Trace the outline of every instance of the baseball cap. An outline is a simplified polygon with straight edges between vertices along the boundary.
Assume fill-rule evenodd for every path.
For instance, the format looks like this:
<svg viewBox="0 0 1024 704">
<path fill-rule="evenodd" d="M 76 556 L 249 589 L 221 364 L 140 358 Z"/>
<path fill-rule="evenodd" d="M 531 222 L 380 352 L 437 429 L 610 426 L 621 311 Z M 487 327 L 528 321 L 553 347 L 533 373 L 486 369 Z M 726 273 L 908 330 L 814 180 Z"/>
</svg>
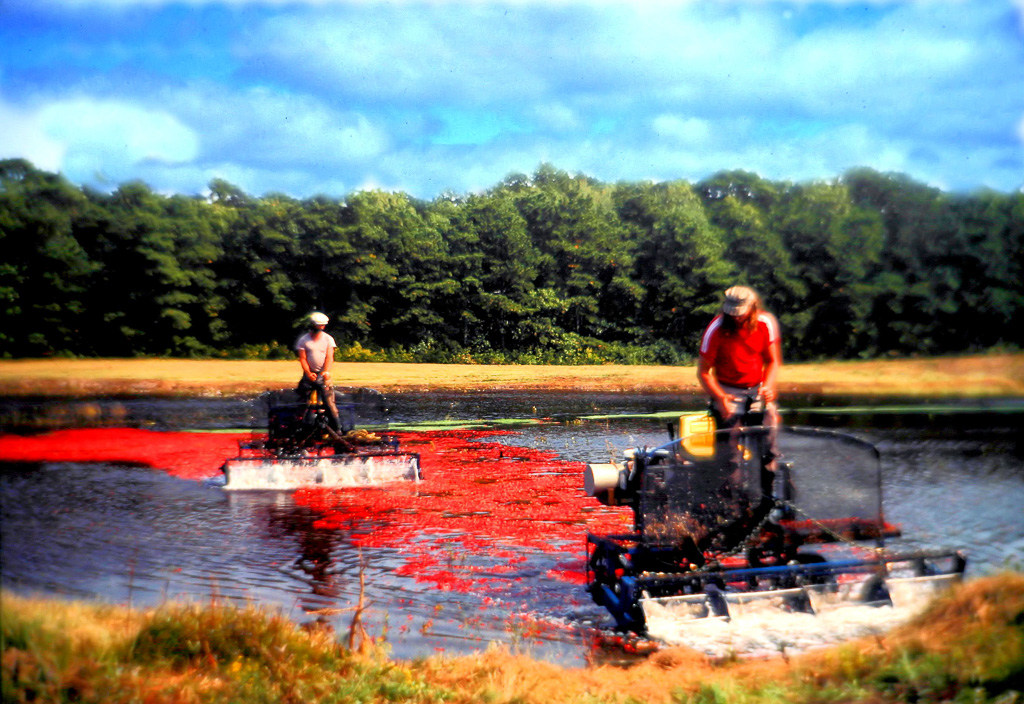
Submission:
<svg viewBox="0 0 1024 704">
<path fill-rule="evenodd" d="M 757 300 L 757 295 L 755 291 L 748 287 L 744 286 L 734 286 L 726 290 L 725 297 L 722 308 L 722 312 L 728 315 L 735 316 L 744 315 L 753 305 Z"/>
</svg>

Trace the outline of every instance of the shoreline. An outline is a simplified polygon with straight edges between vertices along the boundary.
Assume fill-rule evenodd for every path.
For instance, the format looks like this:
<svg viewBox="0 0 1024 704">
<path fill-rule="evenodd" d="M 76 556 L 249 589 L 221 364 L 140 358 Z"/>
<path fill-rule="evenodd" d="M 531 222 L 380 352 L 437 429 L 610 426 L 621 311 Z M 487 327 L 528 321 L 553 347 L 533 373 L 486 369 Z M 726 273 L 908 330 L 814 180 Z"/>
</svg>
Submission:
<svg viewBox="0 0 1024 704">
<path fill-rule="evenodd" d="M 84 398 L 102 396 L 247 396 L 267 390 L 294 387 L 299 375 L 296 361 L 208 360 L 135 358 L 127 359 L 40 359 L 0 360 L 0 397 Z M 618 365 L 580 366 L 474 365 L 336 362 L 332 370 L 336 387 L 370 387 L 385 393 L 438 391 L 662 393 L 696 396 L 703 393 L 697 382 L 695 366 L 634 366 Z M 779 393 L 835 397 L 885 397 L 949 399 L 1023 398 L 1024 394 L 1024 353 L 911 359 L 803 363 L 784 365 L 779 374 Z"/>
</svg>

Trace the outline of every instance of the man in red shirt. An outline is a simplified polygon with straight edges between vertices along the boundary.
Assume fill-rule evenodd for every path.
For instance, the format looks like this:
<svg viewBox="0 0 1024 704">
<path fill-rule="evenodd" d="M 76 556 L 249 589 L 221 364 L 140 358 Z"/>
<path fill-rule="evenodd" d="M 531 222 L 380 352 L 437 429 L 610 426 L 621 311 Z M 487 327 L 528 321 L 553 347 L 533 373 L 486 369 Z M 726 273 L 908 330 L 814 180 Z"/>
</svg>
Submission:
<svg viewBox="0 0 1024 704">
<path fill-rule="evenodd" d="M 774 316 L 762 309 L 760 300 L 756 292 L 746 286 L 733 286 L 726 291 L 721 313 L 713 319 L 705 331 L 701 342 L 698 375 L 701 385 L 711 397 L 723 427 L 732 427 L 740 422 L 744 413 L 760 398 L 764 403 L 764 424 L 770 428 L 769 439 L 770 461 L 779 456 L 776 445 L 776 432 L 779 422 L 776 381 L 777 374 L 782 362 L 779 326 Z"/>
</svg>

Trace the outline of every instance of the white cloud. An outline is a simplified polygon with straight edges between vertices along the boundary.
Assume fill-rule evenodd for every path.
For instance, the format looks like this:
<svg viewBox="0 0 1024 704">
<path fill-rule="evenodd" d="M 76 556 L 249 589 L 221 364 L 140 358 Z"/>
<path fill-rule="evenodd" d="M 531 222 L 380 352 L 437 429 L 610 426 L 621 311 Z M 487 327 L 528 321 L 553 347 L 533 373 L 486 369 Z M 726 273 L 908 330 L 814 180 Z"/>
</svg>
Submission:
<svg viewBox="0 0 1024 704">
<path fill-rule="evenodd" d="M 808 29 L 786 19 L 784 9 L 805 7 L 802 3 L 569 3 L 553 8 L 531 3 L 416 3 L 414 12 L 399 4 L 354 3 L 325 10 L 275 14 L 247 35 L 236 50 L 249 71 L 313 91 L 375 106 L 443 105 L 452 108 L 520 111 L 537 117 L 543 106 L 562 105 L 564 126 L 585 102 L 604 110 L 668 103 L 691 112 L 782 111 L 794 108 L 809 112 L 839 115 L 848 110 L 883 110 L 970 74 L 973 30 L 949 29 L 965 20 L 914 3 L 895 5 L 863 22 L 825 24 Z M 985 13 L 971 12 L 970 23 L 983 23 Z"/>
<path fill-rule="evenodd" d="M 260 89 L 238 97 L 239 101 L 248 105 L 248 112 L 244 113 L 247 132 L 260 134 L 258 146 L 267 158 L 294 161 L 313 158 L 329 161 L 359 161 L 376 156 L 387 147 L 386 132 L 374 126 L 364 115 L 353 112 L 340 112 L 330 109 L 314 98 L 283 95 Z"/>
<path fill-rule="evenodd" d="M 537 16 L 534 8 L 504 14 L 500 6 L 485 4 L 452 5 L 428 3 L 416 6 L 414 13 L 396 5 L 353 5 L 341 11 L 287 13 L 271 17 L 242 41 L 236 51 L 248 71 L 330 95 L 341 96 L 364 104 L 400 106 L 444 103 L 448 107 L 484 107 L 515 102 L 524 109 L 544 95 L 546 103 L 558 103 L 561 97 L 554 90 L 566 74 L 566 63 L 573 65 L 580 59 L 564 48 L 565 38 L 545 25 L 546 16 Z"/>
<path fill-rule="evenodd" d="M 102 100 L 79 97 L 50 102 L 38 109 L 37 118 L 41 128 L 51 139 L 65 146 L 64 169 L 70 177 L 88 179 L 99 173 L 114 179 L 132 178 L 135 166 L 149 162 L 182 163 L 195 159 L 198 152 L 198 136 L 175 117 L 165 112 L 147 109 L 126 101 Z"/>
<path fill-rule="evenodd" d="M 820 114 L 840 114 L 852 109 L 873 112 L 876 106 L 903 107 L 959 76 L 966 78 L 971 54 L 971 44 L 957 36 L 944 35 L 916 20 L 920 25 L 909 32 L 903 22 L 890 17 L 882 26 L 859 30 L 833 30 L 814 33 L 790 46 L 783 52 L 774 68 L 780 75 L 780 88 L 785 95 Z"/>
<path fill-rule="evenodd" d="M 700 146 L 709 140 L 712 135 L 712 128 L 710 123 L 706 120 L 691 117 L 685 118 L 674 115 L 663 114 L 655 117 L 652 123 L 652 127 L 657 134 L 670 138 L 679 143 L 695 147 Z"/>
<path fill-rule="evenodd" d="M 0 123 L 5 124 L 0 139 L 0 155 L 29 159 L 37 168 L 64 173 L 73 181 L 86 182 L 98 176 L 118 180 L 136 178 L 136 169 L 148 163 L 184 163 L 196 158 L 198 151 L 198 139 L 195 133 L 169 113 L 145 108 L 127 101 L 103 100 L 76 97 L 52 99 L 29 108 L 20 108 L 0 102 Z"/>
<path fill-rule="evenodd" d="M 0 106 L 0 118 L 16 128 L 0 136 L 0 149 L 21 149 L 38 164 L 73 164 L 77 173 L 163 180 L 174 185 L 221 175 L 251 192 L 281 190 L 299 195 L 375 183 L 428 198 L 445 189 L 472 190 L 491 187 L 511 171 L 531 171 L 542 161 L 607 180 L 702 178 L 720 169 L 743 168 L 781 179 L 834 177 L 850 166 L 863 165 L 936 179 L 949 172 L 952 185 L 1000 179 L 1020 163 L 1021 150 L 1007 154 L 1007 142 L 1024 141 L 1024 82 L 1014 10 L 1024 15 L 1024 1 L 986 3 L 886 0 L 867 3 L 741 0 L 725 3 L 508 0 L 501 5 L 487 1 L 253 0 L 245 12 L 210 12 L 208 17 L 233 17 L 190 39 L 207 53 L 181 51 L 181 11 L 138 12 L 134 19 L 147 29 L 144 47 L 111 21 L 85 38 L 72 35 L 51 50 L 64 64 L 38 68 L 43 51 L 33 53 L 19 77 L 54 74 L 50 97 L 68 92 L 125 97 L 105 100 L 62 99 L 48 111 Z M 161 0 L 105 0 L 111 6 L 163 7 Z M 209 7 L 247 0 L 192 0 Z"/>
<path fill-rule="evenodd" d="M 558 132 L 570 132 L 579 130 L 583 127 L 581 121 L 576 111 L 560 102 L 536 104 L 531 110 L 532 116 L 543 129 Z"/>
<path fill-rule="evenodd" d="M 764 131 L 755 120 L 737 119 L 714 124 L 715 137 L 698 147 L 689 142 L 660 139 L 655 142 L 625 142 L 612 135 L 583 141 L 573 140 L 524 147 L 520 155 L 530 172 L 540 161 L 542 149 L 557 167 L 569 171 L 582 171 L 605 181 L 650 179 L 656 181 L 683 179 L 698 181 L 722 170 L 741 169 L 752 171 L 770 179 L 799 181 L 809 179 L 834 178 L 853 166 L 872 165 L 884 171 L 905 171 L 910 163 L 911 143 L 895 143 L 874 133 L 864 125 L 844 124 L 812 134 Z"/>
<path fill-rule="evenodd" d="M 731 113 L 737 110 L 766 111 L 792 109 L 839 114 L 847 110 L 901 102 L 960 77 L 968 78 L 974 31 L 954 30 L 943 24 L 941 15 L 934 18 L 917 3 L 890 10 L 864 22 L 828 23 L 809 28 L 785 21 L 780 7 L 800 7 L 800 3 L 741 3 L 730 5 L 696 3 L 664 12 L 629 13 L 621 18 L 621 34 L 627 43 L 616 58 L 628 62 L 640 88 L 657 87 L 657 95 L 687 105 Z"/>
<path fill-rule="evenodd" d="M 4 125 L 0 133 L 0 158 L 24 158 L 38 168 L 49 171 L 56 172 L 61 170 L 66 149 L 64 145 L 47 134 L 34 110 L 24 110 L 7 103 L 0 99 L 0 124 Z"/>
<path fill-rule="evenodd" d="M 204 155 L 215 159 L 224 154 L 245 155 L 247 161 L 293 165 L 315 163 L 339 164 L 373 159 L 389 147 L 387 131 L 359 112 L 334 109 L 313 96 L 292 94 L 260 87 L 234 92 L 213 85 L 165 91 L 160 102 L 172 104 L 189 123 L 203 125 Z"/>
</svg>

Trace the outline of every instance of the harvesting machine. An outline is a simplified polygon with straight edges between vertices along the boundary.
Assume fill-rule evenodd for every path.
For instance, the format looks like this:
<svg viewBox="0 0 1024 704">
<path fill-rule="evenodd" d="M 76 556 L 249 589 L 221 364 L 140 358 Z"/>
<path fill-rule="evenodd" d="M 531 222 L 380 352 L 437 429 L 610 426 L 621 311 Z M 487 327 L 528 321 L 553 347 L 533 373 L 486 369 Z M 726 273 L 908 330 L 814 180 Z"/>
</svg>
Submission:
<svg viewBox="0 0 1024 704">
<path fill-rule="evenodd" d="M 967 562 L 961 552 L 936 550 L 889 551 L 885 541 L 900 537 L 900 528 L 886 522 L 882 511 L 880 454 L 872 444 L 842 433 L 806 428 L 779 428 L 778 443 L 785 460 L 772 463 L 767 451 L 769 430 L 758 413 L 750 413 L 737 428 L 718 430 L 708 414 L 687 414 L 669 428 L 669 442 L 661 447 L 628 449 L 624 463 L 588 464 L 584 478 L 585 491 L 605 504 L 632 507 L 634 530 L 618 535 L 588 535 L 587 585 L 592 598 L 612 614 L 618 629 L 647 635 L 649 620 L 668 614 L 677 619 L 732 619 L 766 608 L 818 614 L 848 604 L 894 604 L 960 578 Z"/>
<path fill-rule="evenodd" d="M 267 432 L 254 432 L 252 438 L 239 442 L 239 455 L 226 461 L 221 468 L 226 478 L 224 489 L 293 489 L 305 487 L 342 487 L 380 484 L 393 481 L 417 481 L 420 477 L 419 454 L 399 450 L 399 440 L 393 435 L 373 432 L 357 425 L 368 419 L 379 422 L 388 416 L 384 396 L 371 389 L 331 389 L 338 418 L 338 428 L 332 427 L 327 400 L 315 389 L 305 395 L 293 389 L 266 392 L 256 401 L 255 408 L 262 411 L 267 420 Z"/>
</svg>

